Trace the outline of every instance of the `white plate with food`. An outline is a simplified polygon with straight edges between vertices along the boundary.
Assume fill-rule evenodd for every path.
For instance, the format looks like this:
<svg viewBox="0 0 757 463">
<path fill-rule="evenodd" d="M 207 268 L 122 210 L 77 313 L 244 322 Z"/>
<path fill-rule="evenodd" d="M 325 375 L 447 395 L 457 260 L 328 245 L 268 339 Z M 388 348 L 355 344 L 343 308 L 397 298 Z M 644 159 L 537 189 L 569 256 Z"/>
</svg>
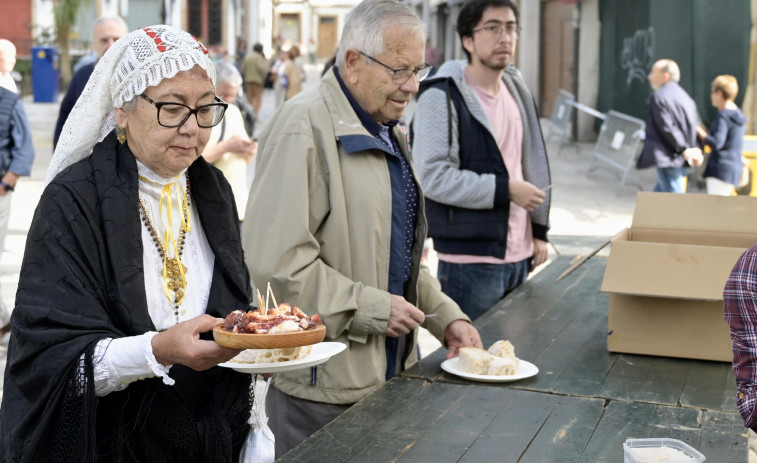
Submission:
<svg viewBox="0 0 757 463">
<path fill-rule="evenodd" d="M 534 376 L 539 372 L 538 367 L 531 363 L 520 359 L 517 373 L 512 375 L 496 376 L 498 375 L 483 375 L 470 373 L 460 370 L 459 365 L 459 358 L 455 357 L 442 362 L 441 367 L 446 372 L 468 379 L 481 382 L 509 382 L 523 379 Z"/>
<path fill-rule="evenodd" d="M 271 373 L 276 373 L 305 368 L 323 363 L 333 356 L 338 354 L 345 350 L 346 345 L 338 342 L 321 342 L 312 346 L 311 352 L 303 358 L 295 360 L 284 361 L 272 363 L 246 363 L 228 362 L 219 364 L 219 366 L 233 369 L 239 372 L 252 374 Z"/>
</svg>

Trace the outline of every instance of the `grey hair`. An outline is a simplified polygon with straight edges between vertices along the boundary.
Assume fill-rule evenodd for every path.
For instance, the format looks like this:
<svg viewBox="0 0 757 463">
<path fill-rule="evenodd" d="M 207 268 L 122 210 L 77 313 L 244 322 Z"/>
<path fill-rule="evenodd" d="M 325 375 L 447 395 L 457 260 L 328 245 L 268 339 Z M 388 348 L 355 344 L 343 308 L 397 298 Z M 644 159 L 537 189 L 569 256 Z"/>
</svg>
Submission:
<svg viewBox="0 0 757 463">
<path fill-rule="evenodd" d="M 661 59 L 660 62 L 660 68 L 661 72 L 670 74 L 670 80 L 674 82 L 680 82 L 680 69 L 676 62 L 670 59 Z"/>
<path fill-rule="evenodd" d="M 0 52 L 7 52 L 11 53 L 15 55 L 16 53 L 16 48 L 15 46 L 10 40 L 6 39 L 0 39 Z"/>
<path fill-rule="evenodd" d="M 395 0 L 364 0 L 347 14 L 345 24 L 339 44 L 335 63 L 337 67 L 343 68 L 345 64 L 345 52 L 349 49 L 357 50 L 373 56 L 378 55 L 384 52 L 384 29 L 389 26 L 395 26 L 405 29 L 409 32 L 415 32 L 426 37 L 424 25 L 411 9 Z"/>
<path fill-rule="evenodd" d="M 92 25 L 91 30 L 91 40 L 94 41 L 94 32 L 98 25 L 104 22 L 108 21 L 112 21 L 119 24 L 123 29 L 125 36 L 129 31 L 128 26 L 124 20 L 119 16 L 101 16 L 96 19 Z"/>
<path fill-rule="evenodd" d="M 243 82 L 242 76 L 237 69 L 232 63 L 225 61 L 219 61 L 215 63 L 216 75 L 216 85 L 223 83 L 228 83 L 237 86 L 241 86 Z"/>
</svg>

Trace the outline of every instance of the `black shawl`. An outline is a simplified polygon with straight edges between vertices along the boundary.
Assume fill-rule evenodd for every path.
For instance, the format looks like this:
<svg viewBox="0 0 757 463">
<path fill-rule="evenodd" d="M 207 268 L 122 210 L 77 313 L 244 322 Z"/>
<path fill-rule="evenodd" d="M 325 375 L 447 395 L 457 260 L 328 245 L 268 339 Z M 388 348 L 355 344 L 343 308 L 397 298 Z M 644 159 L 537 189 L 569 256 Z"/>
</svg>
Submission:
<svg viewBox="0 0 757 463">
<path fill-rule="evenodd" d="M 143 249 L 138 203 L 138 176 L 135 158 L 126 145 L 117 144 L 113 133 L 95 147 L 93 155 L 66 169 L 44 189 L 29 231 L 16 298 L 0 414 L 0 457 L 1 461 L 142 462 L 184 461 L 235 462 L 247 432 L 250 407 L 249 391 L 251 376 L 218 367 L 200 373 L 177 364 L 169 371 L 176 384 L 166 387 L 158 377 L 132 382 L 126 389 L 96 398 L 92 371 L 94 347 L 99 339 L 138 335 L 155 329 L 147 310 L 143 268 Z M 230 188 L 220 172 L 200 158 L 189 168 L 192 201 L 196 204 L 201 223 L 215 257 L 213 277 L 206 313 L 222 318 L 232 310 L 246 307 L 251 296 L 249 275 L 243 257 L 234 199 Z M 209 332 L 202 337 L 213 339 Z"/>
</svg>

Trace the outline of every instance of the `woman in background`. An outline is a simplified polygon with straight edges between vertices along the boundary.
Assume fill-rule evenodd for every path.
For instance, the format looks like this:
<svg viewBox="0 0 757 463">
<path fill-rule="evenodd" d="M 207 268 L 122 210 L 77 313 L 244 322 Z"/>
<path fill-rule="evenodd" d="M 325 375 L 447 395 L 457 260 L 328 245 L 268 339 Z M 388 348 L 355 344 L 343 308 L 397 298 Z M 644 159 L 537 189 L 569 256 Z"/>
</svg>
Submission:
<svg viewBox="0 0 757 463">
<path fill-rule="evenodd" d="M 711 97 L 712 105 L 719 110 L 712 123 L 709 134 L 703 127 L 697 127 L 697 135 L 711 150 L 704 173 L 707 194 L 730 196 L 734 191 L 734 187 L 738 186 L 740 181 L 743 167 L 742 160 L 742 148 L 746 119 L 734 101 L 738 93 L 738 83 L 735 77 L 730 75 L 719 75 L 713 81 L 711 87 Z"/>
</svg>

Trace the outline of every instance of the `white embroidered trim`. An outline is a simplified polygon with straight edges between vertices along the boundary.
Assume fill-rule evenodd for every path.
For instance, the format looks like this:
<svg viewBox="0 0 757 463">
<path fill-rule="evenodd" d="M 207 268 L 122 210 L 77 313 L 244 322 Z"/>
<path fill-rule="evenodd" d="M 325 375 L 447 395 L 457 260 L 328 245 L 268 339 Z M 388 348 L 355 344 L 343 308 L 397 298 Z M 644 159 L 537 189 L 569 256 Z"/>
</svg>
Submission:
<svg viewBox="0 0 757 463">
<path fill-rule="evenodd" d="M 156 332 L 147 332 L 143 337 L 143 345 L 145 357 L 151 370 L 156 376 L 160 377 L 165 385 L 173 386 L 176 382 L 168 375 L 171 365 L 165 366 L 159 363 L 156 359 L 154 355 L 151 342 L 153 337 L 158 333 Z"/>
</svg>

